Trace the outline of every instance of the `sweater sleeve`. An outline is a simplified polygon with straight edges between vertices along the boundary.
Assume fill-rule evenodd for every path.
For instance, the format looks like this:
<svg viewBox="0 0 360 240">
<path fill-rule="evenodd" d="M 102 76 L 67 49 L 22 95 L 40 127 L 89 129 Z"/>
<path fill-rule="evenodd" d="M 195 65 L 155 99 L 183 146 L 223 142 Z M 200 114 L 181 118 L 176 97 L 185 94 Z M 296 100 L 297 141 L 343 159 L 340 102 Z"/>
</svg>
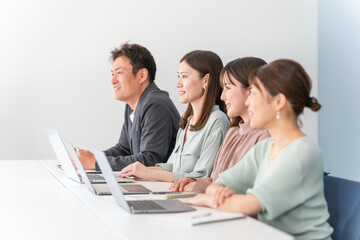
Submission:
<svg viewBox="0 0 360 240">
<path fill-rule="evenodd" d="M 263 145 L 269 140 L 264 140 L 254 146 L 236 165 L 220 174 L 218 179 L 215 182 L 220 184 L 224 186 L 227 186 L 235 190 L 237 194 L 245 194 L 248 189 L 253 187 L 256 179 L 257 173 L 258 173 L 261 161 L 261 153 L 266 146 Z"/>
<path fill-rule="evenodd" d="M 192 191 L 198 192 L 201 193 L 205 193 L 206 190 L 208 186 L 212 184 L 213 181 L 211 177 L 207 177 L 209 178 L 205 178 L 197 179 L 197 180 L 194 187 Z"/>
</svg>

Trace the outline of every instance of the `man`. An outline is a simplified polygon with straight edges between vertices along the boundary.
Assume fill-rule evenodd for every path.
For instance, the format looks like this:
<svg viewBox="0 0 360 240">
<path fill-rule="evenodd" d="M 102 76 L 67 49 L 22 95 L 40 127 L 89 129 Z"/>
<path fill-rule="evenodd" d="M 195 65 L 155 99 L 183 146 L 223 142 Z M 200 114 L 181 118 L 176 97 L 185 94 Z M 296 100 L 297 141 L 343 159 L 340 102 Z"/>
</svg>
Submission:
<svg viewBox="0 0 360 240">
<path fill-rule="evenodd" d="M 168 93 L 159 89 L 154 82 L 156 70 L 156 65 L 153 57 L 147 49 L 137 44 L 131 44 L 125 43 L 119 48 L 114 49 L 111 53 L 113 61 L 112 70 L 112 78 L 111 82 L 114 89 L 115 99 L 126 103 L 124 123 L 118 143 L 113 147 L 105 151 L 109 161 L 114 171 L 118 171 L 130 164 L 138 161 L 147 166 L 153 166 L 157 163 L 166 162 L 174 147 L 179 123 L 179 113 L 169 97 Z M 99 170 L 94 157 L 90 151 L 77 149 L 78 155 L 85 169 L 91 170 L 94 169 Z"/>
</svg>

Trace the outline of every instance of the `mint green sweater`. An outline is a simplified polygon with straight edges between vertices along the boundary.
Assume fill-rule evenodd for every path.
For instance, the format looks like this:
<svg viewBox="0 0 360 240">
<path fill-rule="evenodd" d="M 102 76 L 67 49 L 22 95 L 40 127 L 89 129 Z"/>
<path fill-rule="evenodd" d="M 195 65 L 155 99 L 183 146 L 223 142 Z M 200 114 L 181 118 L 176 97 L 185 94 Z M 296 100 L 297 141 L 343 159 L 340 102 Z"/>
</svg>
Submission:
<svg viewBox="0 0 360 240">
<path fill-rule="evenodd" d="M 239 194 L 254 194 L 261 204 L 262 210 L 258 215 L 259 220 L 283 231 L 293 235 L 297 240 L 304 239 L 331 239 L 330 236 L 333 230 L 327 222 L 329 215 L 323 191 L 323 162 L 321 152 L 316 143 L 308 137 L 302 137 L 286 147 L 275 162 L 271 165 L 268 164 L 269 154 L 269 150 L 273 142 L 272 138 L 265 139 L 254 146 L 237 165 L 219 175 L 219 179 L 216 182 L 232 188 Z"/>
</svg>

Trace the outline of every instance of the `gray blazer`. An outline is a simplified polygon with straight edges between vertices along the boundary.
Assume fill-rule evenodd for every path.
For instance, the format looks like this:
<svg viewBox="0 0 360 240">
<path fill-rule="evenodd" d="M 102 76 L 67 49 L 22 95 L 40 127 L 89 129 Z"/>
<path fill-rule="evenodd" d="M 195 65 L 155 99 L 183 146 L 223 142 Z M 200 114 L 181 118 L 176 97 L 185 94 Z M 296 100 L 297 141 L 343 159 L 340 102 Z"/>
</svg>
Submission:
<svg viewBox="0 0 360 240">
<path fill-rule="evenodd" d="M 153 166 L 157 163 L 166 162 L 174 147 L 179 124 L 179 113 L 169 97 L 168 93 L 159 89 L 155 83 L 151 83 L 142 94 L 136 107 L 133 121 L 132 123 L 129 117 L 132 111 L 128 104 L 125 109 L 124 123 L 118 143 L 113 147 L 105 151 L 109 161 L 114 171 L 118 171 L 130 164 L 138 161 L 147 166 Z M 97 163 L 95 169 L 99 169 Z"/>
</svg>

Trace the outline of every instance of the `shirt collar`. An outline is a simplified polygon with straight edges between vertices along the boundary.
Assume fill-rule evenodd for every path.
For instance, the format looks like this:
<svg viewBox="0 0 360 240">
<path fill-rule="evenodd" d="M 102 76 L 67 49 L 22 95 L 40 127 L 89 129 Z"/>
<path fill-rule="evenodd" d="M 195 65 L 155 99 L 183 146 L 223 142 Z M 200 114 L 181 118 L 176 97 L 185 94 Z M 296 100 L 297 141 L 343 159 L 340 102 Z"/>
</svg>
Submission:
<svg viewBox="0 0 360 240">
<path fill-rule="evenodd" d="M 250 126 L 250 123 L 245 123 L 241 122 L 243 123 L 239 123 L 239 133 L 242 135 L 246 134 L 252 131 L 253 130 Z"/>
<path fill-rule="evenodd" d="M 136 111 L 132 111 L 132 112 L 129 116 L 131 123 L 133 123 L 135 112 Z"/>
</svg>

